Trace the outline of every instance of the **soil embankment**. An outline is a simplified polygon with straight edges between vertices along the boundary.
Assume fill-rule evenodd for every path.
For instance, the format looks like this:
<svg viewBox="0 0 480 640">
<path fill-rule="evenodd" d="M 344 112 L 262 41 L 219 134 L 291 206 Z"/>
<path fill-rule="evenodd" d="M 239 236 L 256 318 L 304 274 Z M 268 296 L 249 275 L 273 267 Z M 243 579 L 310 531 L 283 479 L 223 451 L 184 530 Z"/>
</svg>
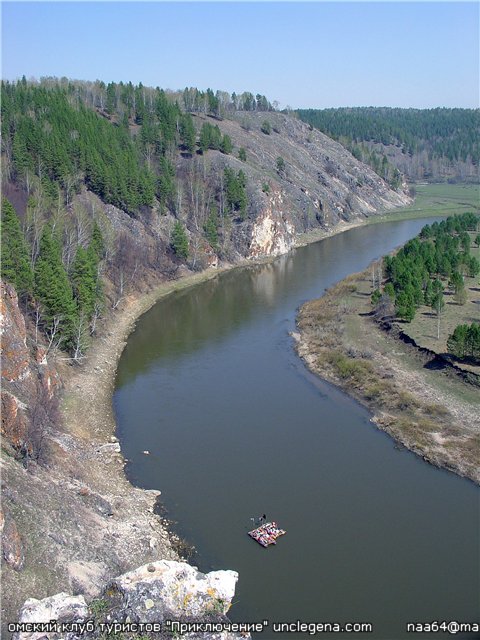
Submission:
<svg viewBox="0 0 480 640">
<path fill-rule="evenodd" d="M 480 403 L 478 387 L 467 383 L 454 370 L 429 368 L 424 353 L 382 329 L 372 318 L 370 270 L 350 276 L 326 292 L 322 298 L 308 302 L 301 309 L 298 316 L 299 334 L 295 334 L 298 352 L 312 372 L 339 386 L 373 411 L 373 422 L 405 446 L 436 466 L 443 467 L 480 484 L 480 470 L 478 466 L 480 455 Z"/>
</svg>

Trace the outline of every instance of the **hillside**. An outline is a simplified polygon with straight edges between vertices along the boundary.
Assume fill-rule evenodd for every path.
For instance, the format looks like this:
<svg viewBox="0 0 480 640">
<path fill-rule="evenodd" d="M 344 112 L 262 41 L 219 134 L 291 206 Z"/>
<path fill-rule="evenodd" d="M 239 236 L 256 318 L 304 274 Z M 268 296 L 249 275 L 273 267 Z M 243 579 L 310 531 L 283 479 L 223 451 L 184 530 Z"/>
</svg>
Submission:
<svg viewBox="0 0 480 640">
<path fill-rule="evenodd" d="M 392 184 L 398 179 L 395 168 L 411 182 L 420 181 L 439 182 L 445 181 L 458 182 L 479 182 L 478 161 L 479 155 L 480 113 L 479 109 L 411 109 L 360 107 L 362 108 L 314 109 L 301 109 L 297 111 L 300 118 L 343 144 L 359 159 L 367 163 Z"/>
<path fill-rule="evenodd" d="M 41 83 L 3 83 L 2 132 L 3 192 L 18 214 L 22 226 L 6 236 L 6 251 L 16 255 L 16 247 L 22 245 L 26 281 L 12 277 L 22 299 L 35 301 L 38 325 L 78 359 L 83 354 L 98 319 L 108 308 L 115 308 L 134 282 L 136 290 L 162 276 L 169 279 L 183 266 L 195 271 L 221 263 L 280 255 L 294 246 L 296 235 L 314 230 L 330 230 L 340 223 L 351 222 L 410 202 L 402 184 L 393 191 L 377 174 L 353 157 L 344 147 L 289 116 L 272 111 L 269 102 L 260 95 L 252 103 L 251 94 L 223 102 L 210 91 L 185 90 L 180 100 L 193 111 L 187 112 L 179 104 L 180 96 L 141 86 L 58 81 L 46 80 Z M 12 274 L 20 273 L 14 259 L 9 267 Z M 49 294 L 55 280 L 55 299 Z"/>
<path fill-rule="evenodd" d="M 156 494 L 136 490 L 126 482 L 118 443 L 113 439 L 111 414 L 105 422 L 92 408 L 94 395 L 109 405 L 111 387 L 98 381 L 105 370 L 113 371 L 125 336 L 137 315 L 155 300 L 157 288 L 197 272 L 216 273 L 216 269 L 286 253 L 306 231 L 328 231 L 411 202 L 402 185 L 393 191 L 376 173 L 353 157 L 343 146 L 293 117 L 273 111 L 267 100 L 247 94 L 230 101 L 192 89 L 178 96 L 140 86 L 46 80 L 31 84 L 23 80 L 16 84 L 4 83 L 2 106 L 2 248 L 2 337 L 3 355 L 2 430 L 4 583 L 3 620 L 11 618 L 26 597 L 43 597 L 62 589 L 97 597 L 103 582 L 148 560 L 178 557 L 155 507 Z"/>
</svg>

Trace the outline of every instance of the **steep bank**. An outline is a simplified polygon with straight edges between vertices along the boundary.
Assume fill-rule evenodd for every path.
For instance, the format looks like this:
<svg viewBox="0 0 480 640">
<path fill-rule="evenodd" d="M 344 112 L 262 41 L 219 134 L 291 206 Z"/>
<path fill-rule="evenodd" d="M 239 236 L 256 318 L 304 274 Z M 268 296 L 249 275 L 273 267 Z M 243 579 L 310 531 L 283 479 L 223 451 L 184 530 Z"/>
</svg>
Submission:
<svg viewBox="0 0 480 640">
<path fill-rule="evenodd" d="M 350 276 L 327 291 L 322 298 L 308 302 L 301 308 L 298 317 L 299 334 L 295 334 L 298 352 L 312 372 L 339 386 L 369 408 L 373 414 L 373 422 L 400 443 L 436 466 L 444 467 L 479 484 L 480 426 L 478 388 L 465 383 L 454 371 L 429 369 L 424 355 L 413 347 L 395 338 L 393 332 L 388 334 L 376 324 L 371 314 L 371 275 L 370 270 Z"/>
</svg>

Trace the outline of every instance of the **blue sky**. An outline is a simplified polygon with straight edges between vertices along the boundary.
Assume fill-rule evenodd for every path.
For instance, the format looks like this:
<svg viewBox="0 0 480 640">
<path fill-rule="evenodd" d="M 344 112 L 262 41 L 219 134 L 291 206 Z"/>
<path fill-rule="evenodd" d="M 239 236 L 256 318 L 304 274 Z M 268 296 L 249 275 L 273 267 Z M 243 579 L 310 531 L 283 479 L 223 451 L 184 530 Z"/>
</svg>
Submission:
<svg viewBox="0 0 480 640">
<path fill-rule="evenodd" d="M 50 2 L 2 2 L 2 77 L 7 80 L 21 77 L 62 76 L 85 80 L 124 81 L 173 89 L 189 86 L 266 94 L 270 100 L 294 107 L 391 106 L 427 108 L 436 106 L 479 107 L 479 5 L 475 2 L 294 2 L 191 2 Z"/>
</svg>

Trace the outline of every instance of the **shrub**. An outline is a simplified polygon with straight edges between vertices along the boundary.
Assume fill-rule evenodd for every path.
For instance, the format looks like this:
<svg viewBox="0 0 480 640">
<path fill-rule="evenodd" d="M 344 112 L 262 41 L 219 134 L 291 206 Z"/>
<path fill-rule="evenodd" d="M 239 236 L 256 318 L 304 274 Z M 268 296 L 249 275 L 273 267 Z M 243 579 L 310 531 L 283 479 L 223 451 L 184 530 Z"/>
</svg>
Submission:
<svg viewBox="0 0 480 640">
<path fill-rule="evenodd" d="M 271 134 L 271 127 L 270 123 L 266 120 L 262 123 L 261 128 L 261 130 L 264 134 L 269 135 Z"/>
</svg>

